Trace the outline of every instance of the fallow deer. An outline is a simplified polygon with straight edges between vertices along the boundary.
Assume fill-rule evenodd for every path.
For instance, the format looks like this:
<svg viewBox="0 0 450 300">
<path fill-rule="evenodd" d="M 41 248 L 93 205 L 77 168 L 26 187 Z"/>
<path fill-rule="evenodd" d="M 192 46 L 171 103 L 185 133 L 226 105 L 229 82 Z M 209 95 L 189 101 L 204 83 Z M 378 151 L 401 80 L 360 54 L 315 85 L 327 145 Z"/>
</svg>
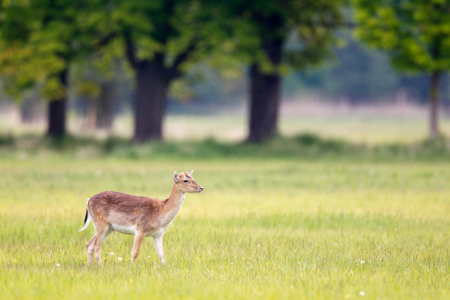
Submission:
<svg viewBox="0 0 450 300">
<path fill-rule="evenodd" d="M 95 258 L 100 266 L 102 263 L 100 253 L 102 243 L 106 237 L 114 231 L 135 236 L 131 260 L 133 263 L 137 256 L 144 237 L 153 237 L 156 250 L 160 259 L 162 264 L 165 264 L 164 254 L 162 241 L 163 235 L 170 223 L 178 213 L 185 198 L 185 193 L 200 193 L 204 189 L 191 178 L 193 171 L 189 172 L 181 173 L 174 172 L 174 184 L 170 197 L 163 201 L 153 198 L 135 196 L 117 192 L 107 191 L 98 194 L 88 199 L 84 226 L 80 231 L 87 228 L 91 220 L 94 222 L 96 233 L 89 241 L 86 245 L 87 249 L 87 262 L 88 266 L 92 264 L 93 260 L 93 253 L 95 250 Z"/>
</svg>

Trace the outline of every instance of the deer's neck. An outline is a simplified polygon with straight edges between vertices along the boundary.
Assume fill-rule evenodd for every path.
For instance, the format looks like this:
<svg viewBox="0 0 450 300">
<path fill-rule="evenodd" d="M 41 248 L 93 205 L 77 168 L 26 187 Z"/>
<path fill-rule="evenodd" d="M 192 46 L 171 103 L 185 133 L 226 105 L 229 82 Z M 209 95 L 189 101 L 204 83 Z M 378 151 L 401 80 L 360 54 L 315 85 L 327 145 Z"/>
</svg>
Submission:
<svg viewBox="0 0 450 300">
<path fill-rule="evenodd" d="M 166 203 L 162 212 L 163 212 L 162 217 L 162 225 L 164 226 L 171 222 L 176 215 L 178 213 L 185 198 L 185 193 L 178 190 L 174 183 L 174 186 L 172 190 L 172 192 Z"/>
</svg>

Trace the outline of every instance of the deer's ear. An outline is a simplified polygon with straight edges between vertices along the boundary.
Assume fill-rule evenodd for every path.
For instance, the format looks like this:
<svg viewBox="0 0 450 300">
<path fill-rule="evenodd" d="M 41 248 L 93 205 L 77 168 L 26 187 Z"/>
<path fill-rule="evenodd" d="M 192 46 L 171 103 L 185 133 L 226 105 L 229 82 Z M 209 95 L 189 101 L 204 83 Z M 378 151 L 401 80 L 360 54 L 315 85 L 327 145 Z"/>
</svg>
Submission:
<svg viewBox="0 0 450 300">
<path fill-rule="evenodd" d="M 189 175 L 192 175 L 193 171 L 192 169 L 189 173 Z"/>
<path fill-rule="evenodd" d="M 179 174 L 175 171 L 174 172 L 174 180 L 177 184 L 179 179 Z"/>
</svg>

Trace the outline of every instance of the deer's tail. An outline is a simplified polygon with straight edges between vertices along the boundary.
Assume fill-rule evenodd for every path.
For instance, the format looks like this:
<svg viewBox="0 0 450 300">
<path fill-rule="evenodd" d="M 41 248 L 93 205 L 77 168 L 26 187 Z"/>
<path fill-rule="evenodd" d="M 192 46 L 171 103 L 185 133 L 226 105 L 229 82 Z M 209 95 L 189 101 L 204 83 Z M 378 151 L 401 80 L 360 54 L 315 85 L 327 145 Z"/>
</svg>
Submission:
<svg viewBox="0 0 450 300">
<path fill-rule="evenodd" d="M 87 228 L 91 221 L 92 220 L 88 210 L 88 208 L 86 208 L 86 213 L 84 223 L 84 227 L 78 231 L 80 232 Z M 87 201 L 87 207 L 90 199 L 91 198 L 88 198 Z"/>
</svg>

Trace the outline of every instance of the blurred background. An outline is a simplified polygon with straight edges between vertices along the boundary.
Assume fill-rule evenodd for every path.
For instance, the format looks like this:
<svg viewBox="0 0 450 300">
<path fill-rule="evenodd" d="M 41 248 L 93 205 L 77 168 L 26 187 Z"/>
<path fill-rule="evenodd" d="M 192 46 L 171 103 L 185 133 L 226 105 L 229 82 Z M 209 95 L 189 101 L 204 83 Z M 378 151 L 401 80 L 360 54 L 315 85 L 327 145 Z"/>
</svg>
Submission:
<svg viewBox="0 0 450 300">
<path fill-rule="evenodd" d="M 218 299 L 360 299 L 450 299 L 450 213 L 450 77 L 450 0 L 0 0 L 0 239 L 0 295 L 5 299 L 145 299 L 149 298 Z M 201 195 L 189 195 L 164 239 L 167 263 L 161 266 L 150 240 L 144 243 L 136 263 L 128 264 L 134 236 L 120 235 L 104 240 L 102 255 L 105 268 L 86 268 L 85 243 L 92 237 L 94 226 L 80 233 L 86 210 L 86 199 L 104 190 L 166 199 L 173 185 L 173 171 L 182 172 L 195 169 L 194 179 L 206 189 Z"/>
<path fill-rule="evenodd" d="M 446 1 L 399 1 L 377 0 L 332 1 L 328 0 L 305 1 L 287 0 L 232 1 L 190 0 L 147 1 L 129 0 L 56 1 L 44 0 L 12 1 L 1 1 L 0 46 L 0 136 L 7 137 L 49 136 L 59 138 L 69 135 L 102 139 L 114 136 L 140 143 L 156 140 L 177 140 L 213 138 L 222 141 L 246 141 L 258 143 L 280 136 L 290 137 L 303 133 L 367 144 L 422 141 L 450 135 L 450 108 L 449 79 L 446 73 L 450 66 L 450 4 Z"/>
</svg>

